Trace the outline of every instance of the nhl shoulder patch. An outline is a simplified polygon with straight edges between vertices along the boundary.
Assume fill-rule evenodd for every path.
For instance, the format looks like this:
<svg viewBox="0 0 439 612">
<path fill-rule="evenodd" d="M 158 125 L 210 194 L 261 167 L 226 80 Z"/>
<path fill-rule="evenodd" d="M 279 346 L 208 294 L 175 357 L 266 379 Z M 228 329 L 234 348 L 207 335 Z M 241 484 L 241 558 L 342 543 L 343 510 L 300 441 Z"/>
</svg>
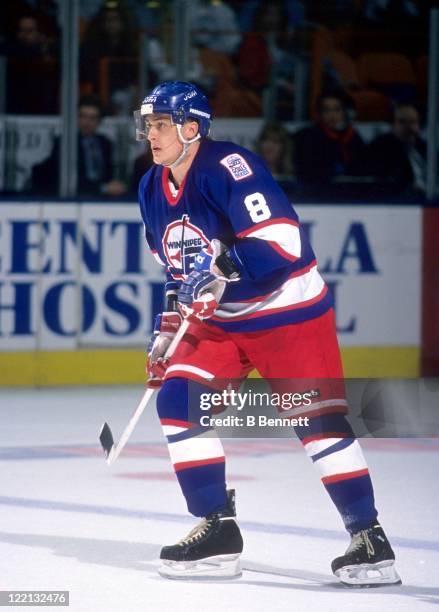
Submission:
<svg viewBox="0 0 439 612">
<path fill-rule="evenodd" d="M 244 158 L 238 153 L 233 153 L 223 158 L 220 162 L 230 173 L 235 181 L 238 181 L 252 175 L 253 173 L 250 167 Z"/>
</svg>

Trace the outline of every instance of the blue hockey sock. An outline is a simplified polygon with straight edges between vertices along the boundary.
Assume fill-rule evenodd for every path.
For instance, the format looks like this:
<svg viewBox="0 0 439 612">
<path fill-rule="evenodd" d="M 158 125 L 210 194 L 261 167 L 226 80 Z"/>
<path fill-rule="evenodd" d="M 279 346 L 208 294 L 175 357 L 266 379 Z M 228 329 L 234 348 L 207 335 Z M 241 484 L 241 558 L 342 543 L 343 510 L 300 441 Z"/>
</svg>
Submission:
<svg viewBox="0 0 439 612">
<path fill-rule="evenodd" d="M 296 431 L 303 444 L 308 455 L 319 472 L 322 482 L 339 512 L 347 530 L 353 533 L 370 526 L 377 518 L 373 488 L 367 465 L 361 448 L 345 416 L 339 413 L 334 413 L 311 418 L 309 427 L 297 428 Z"/>
<path fill-rule="evenodd" d="M 157 409 L 165 436 L 168 442 L 168 447 L 176 475 L 187 504 L 189 512 L 196 516 L 205 516 L 217 509 L 226 505 L 227 501 L 225 475 L 225 459 L 222 444 L 215 432 L 200 426 L 198 419 L 193 419 L 190 423 L 188 413 L 188 380 L 181 378 L 171 378 L 165 382 L 157 397 Z M 207 388 L 200 386 L 200 393 Z M 193 392 L 190 399 L 193 401 Z"/>
</svg>

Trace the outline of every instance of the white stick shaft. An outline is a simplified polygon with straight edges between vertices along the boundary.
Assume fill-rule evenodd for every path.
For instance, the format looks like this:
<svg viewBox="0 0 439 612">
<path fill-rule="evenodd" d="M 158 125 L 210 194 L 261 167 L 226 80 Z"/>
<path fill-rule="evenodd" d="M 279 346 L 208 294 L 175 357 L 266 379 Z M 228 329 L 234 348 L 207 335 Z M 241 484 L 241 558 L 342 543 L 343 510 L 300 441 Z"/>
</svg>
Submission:
<svg viewBox="0 0 439 612">
<path fill-rule="evenodd" d="M 146 406 L 150 400 L 154 393 L 155 389 L 151 388 L 147 388 L 140 402 L 134 412 L 117 445 L 112 447 L 107 460 L 108 465 L 111 465 L 115 462 L 131 435 Z"/>
<path fill-rule="evenodd" d="M 117 459 L 132 433 L 145 408 L 154 394 L 155 390 L 154 388 L 147 388 L 143 396 L 133 414 L 117 445 L 112 447 L 107 459 L 108 465 L 112 465 Z M 169 358 L 174 352 L 181 339 L 184 335 L 189 325 L 189 321 L 185 319 L 179 329 L 163 357 Z"/>
<path fill-rule="evenodd" d="M 178 331 L 173 339 L 164 356 L 166 359 L 172 356 L 180 341 L 186 332 L 190 324 L 188 320 L 184 319 Z"/>
</svg>

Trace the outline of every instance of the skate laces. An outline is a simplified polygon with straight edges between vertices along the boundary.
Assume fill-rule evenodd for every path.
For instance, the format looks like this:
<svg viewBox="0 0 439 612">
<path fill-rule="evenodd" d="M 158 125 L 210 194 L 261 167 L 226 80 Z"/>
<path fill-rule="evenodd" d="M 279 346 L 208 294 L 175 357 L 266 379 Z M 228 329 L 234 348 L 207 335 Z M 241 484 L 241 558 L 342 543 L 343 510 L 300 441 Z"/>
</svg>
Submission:
<svg viewBox="0 0 439 612">
<path fill-rule="evenodd" d="M 207 532 L 211 525 L 214 520 L 205 518 L 197 525 L 181 540 L 176 544 L 179 546 L 183 546 L 189 544 L 198 540 Z"/>
<path fill-rule="evenodd" d="M 353 534 L 351 544 L 346 552 L 348 553 L 355 552 L 364 546 L 365 546 L 369 557 L 373 556 L 375 554 L 375 550 L 369 536 L 369 530 L 361 530 L 360 532 Z"/>
</svg>

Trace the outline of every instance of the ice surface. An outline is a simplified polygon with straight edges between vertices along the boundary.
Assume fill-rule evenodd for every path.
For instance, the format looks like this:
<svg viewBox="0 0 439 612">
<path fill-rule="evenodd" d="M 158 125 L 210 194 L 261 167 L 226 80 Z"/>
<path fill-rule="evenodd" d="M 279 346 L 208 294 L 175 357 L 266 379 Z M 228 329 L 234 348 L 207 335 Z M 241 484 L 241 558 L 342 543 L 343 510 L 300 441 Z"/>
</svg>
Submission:
<svg viewBox="0 0 439 612">
<path fill-rule="evenodd" d="M 103 421 L 109 421 L 117 441 L 144 390 L 138 387 L 31 390 L 0 390 L 0 590 L 70 590 L 70 608 L 50 608 L 77 612 L 186 611 L 190 612 L 279 611 L 427 611 L 439 603 L 439 497 L 438 460 L 439 444 L 437 440 L 374 440 L 363 442 L 374 482 L 380 519 L 395 549 L 404 586 L 352 591 L 339 586 L 330 571 L 330 561 L 345 550 L 349 539 L 309 460 L 296 440 L 225 440 L 228 463 L 228 485 L 236 488 L 238 516 L 244 537 L 243 578 L 228 582 L 172 582 L 157 576 L 159 548 L 184 536 L 196 520 L 188 515 L 168 458 L 167 451 L 153 406 L 147 408 L 129 446 L 111 469 L 107 466 L 97 438 Z"/>
</svg>

